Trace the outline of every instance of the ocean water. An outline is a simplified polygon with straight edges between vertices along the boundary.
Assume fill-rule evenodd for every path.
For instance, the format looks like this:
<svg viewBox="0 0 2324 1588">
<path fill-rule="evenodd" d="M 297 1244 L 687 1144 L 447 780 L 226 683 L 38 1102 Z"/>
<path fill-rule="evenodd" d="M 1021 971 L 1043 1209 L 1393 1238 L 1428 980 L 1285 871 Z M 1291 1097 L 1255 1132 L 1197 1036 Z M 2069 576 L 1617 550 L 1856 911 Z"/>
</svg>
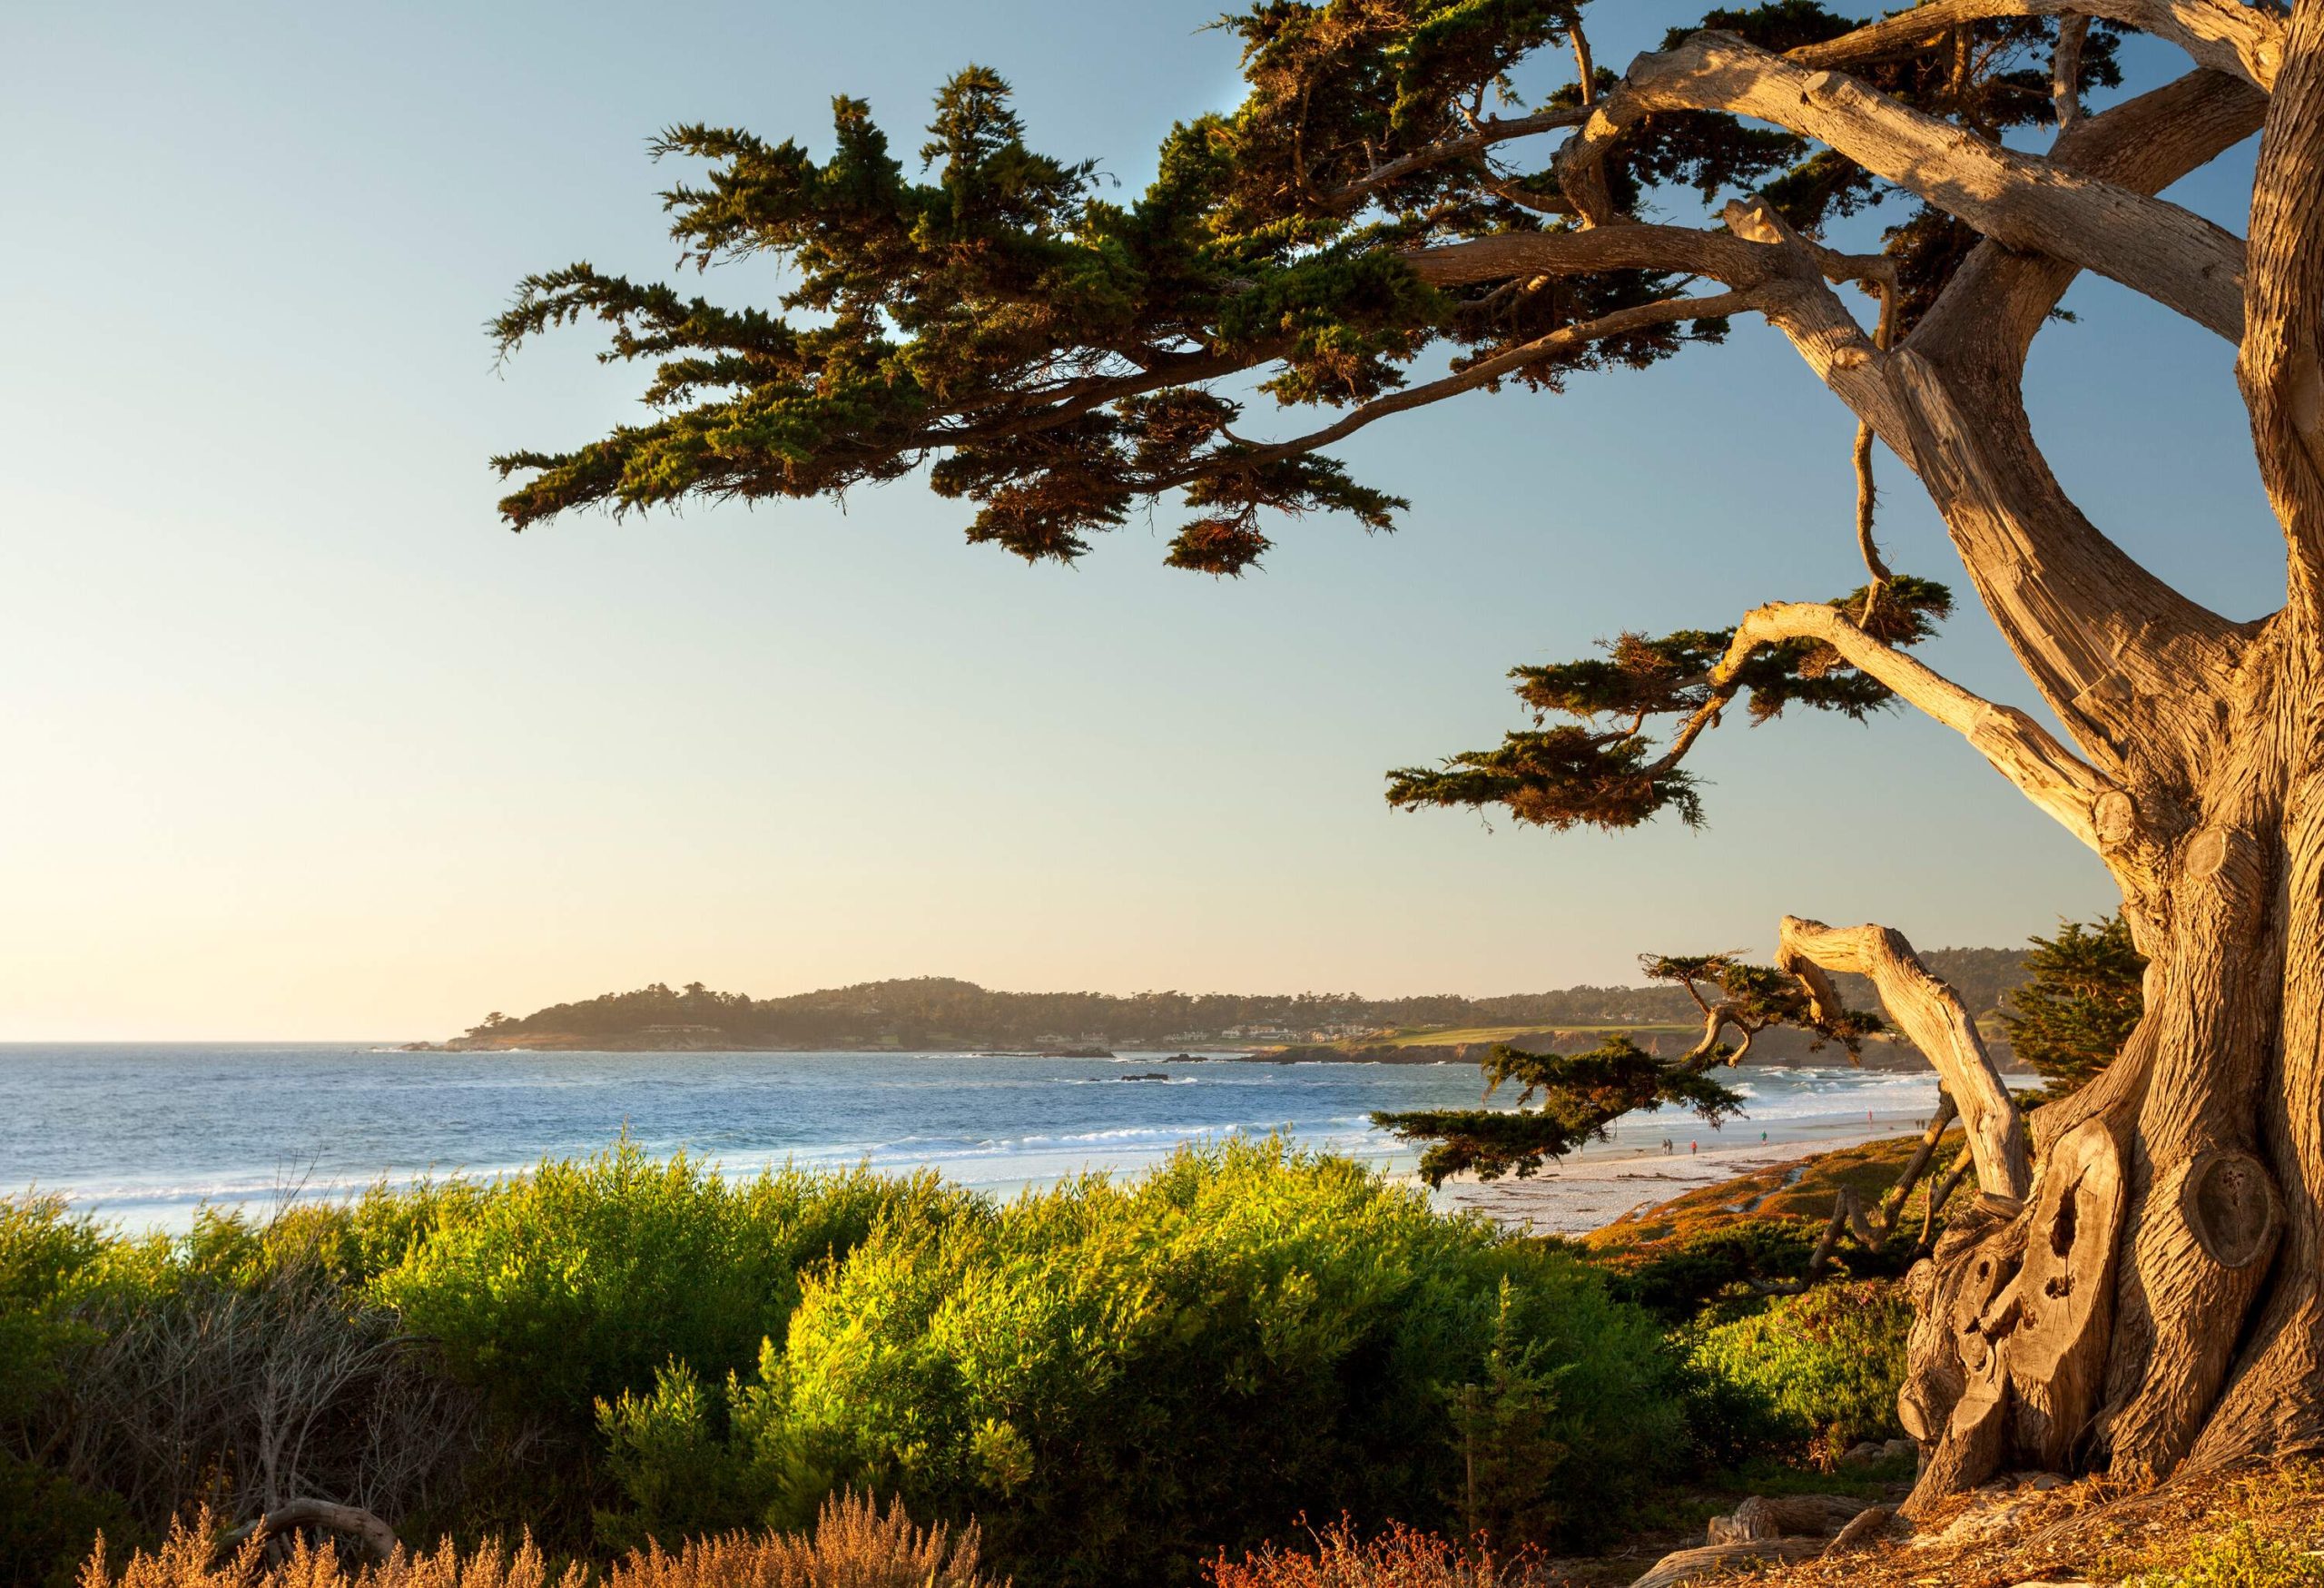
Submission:
<svg viewBox="0 0 2324 1588">
<path fill-rule="evenodd" d="M 1297 1142 L 1403 1171 L 1414 1155 L 1369 1124 L 1372 1110 L 1477 1105 L 1481 1083 L 1474 1066 L 1165 1061 L 1154 1053 L 1100 1060 L 890 1053 L 410 1053 L 345 1044 L 0 1044 L 0 1193 L 38 1187 L 132 1228 L 184 1229 L 202 1204 L 262 1205 L 285 1196 L 333 1196 L 425 1176 L 509 1174 L 547 1158 L 589 1155 L 626 1134 L 655 1155 L 682 1149 L 741 1173 L 780 1163 L 937 1169 L 959 1182 L 1002 1194 L 1091 1169 L 1135 1174 L 1186 1143 L 1281 1131 Z M 1909 1074 L 1750 1067 L 1729 1077 L 1748 1095 L 1748 1115 L 1717 1132 L 1668 1110 L 1621 1121 L 1606 1150 L 1637 1150 L 1669 1136 L 1713 1143 L 1805 1139 L 1854 1121 L 1906 1129 L 1935 1105 L 1935 1080 Z"/>
</svg>

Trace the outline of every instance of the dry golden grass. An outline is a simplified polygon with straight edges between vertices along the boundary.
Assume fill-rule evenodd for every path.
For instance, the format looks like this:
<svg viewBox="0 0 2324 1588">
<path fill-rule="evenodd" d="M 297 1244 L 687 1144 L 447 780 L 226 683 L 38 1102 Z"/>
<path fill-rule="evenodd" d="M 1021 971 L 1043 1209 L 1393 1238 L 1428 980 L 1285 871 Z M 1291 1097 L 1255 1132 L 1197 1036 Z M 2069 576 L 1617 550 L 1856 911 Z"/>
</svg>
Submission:
<svg viewBox="0 0 2324 1588">
<path fill-rule="evenodd" d="M 554 1571 L 527 1535 L 513 1550 L 491 1544 L 464 1553 L 448 1541 L 432 1551 L 398 1552 L 387 1562 L 348 1569 L 334 1551 L 295 1540 L 287 1557 L 271 1562 L 255 1536 L 230 1556 L 219 1556 L 212 1544 L 218 1530 L 209 1514 L 173 1525 L 166 1542 L 155 1553 L 135 1552 L 115 1571 L 106 1559 L 103 1540 L 80 1573 L 80 1588 L 1006 1588 L 1005 1583 L 978 1575 L 979 1534 L 973 1524 L 960 1532 L 916 1526 L 898 1503 L 882 1514 L 872 1499 L 850 1494 L 827 1501 L 812 1534 L 737 1534 L 686 1542 L 675 1554 L 653 1547 L 618 1560 L 602 1574 L 576 1563 Z"/>
</svg>

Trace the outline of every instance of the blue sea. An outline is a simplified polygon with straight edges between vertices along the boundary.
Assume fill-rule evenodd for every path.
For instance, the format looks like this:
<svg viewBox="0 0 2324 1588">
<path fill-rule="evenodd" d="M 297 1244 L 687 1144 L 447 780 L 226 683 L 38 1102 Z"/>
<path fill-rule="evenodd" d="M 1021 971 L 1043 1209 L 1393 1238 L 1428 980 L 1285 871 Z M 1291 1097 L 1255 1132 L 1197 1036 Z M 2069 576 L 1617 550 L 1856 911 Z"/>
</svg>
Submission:
<svg viewBox="0 0 2324 1588">
<path fill-rule="evenodd" d="M 624 1134 L 655 1155 L 683 1149 L 736 1173 L 780 1163 L 938 1169 L 957 1181 L 1003 1195 L 1088 1170 L 1141 1171 L 1184 1144 L 1272 1132 L 1402 1172 L 1414 1155 L 1369 1124 L 1372 1110 L 1477 1105 L 1481 1080 L 1472 1064 L 1171 1062 L 1154 1053 L 1086 1060 L 947 1053 L 409 1053 L 353 1043 L 0 1045 L 0 1191 L 50 1190 L 128 1228 L 184 1229 L 202 1204 L 267 1205 L 285 1196 L 330 1197 L 430 1175 L 506 1175 L 548 1158 L 593 1154 Z M 1715 1136 L 1689 1117 L 1649 1113 L 1621 1122 L 1606 1150 L 1638 1150 L 1669 1135 L 1726 1143 L 1805 1139 L 1850 1122 L 1907 1129 L 1935 1103 L 1933 1077 L 1845 1070 L 1753 1068 L 1734 1074 L 1749 1097 L 1748 1115 Z"/>
</svg>

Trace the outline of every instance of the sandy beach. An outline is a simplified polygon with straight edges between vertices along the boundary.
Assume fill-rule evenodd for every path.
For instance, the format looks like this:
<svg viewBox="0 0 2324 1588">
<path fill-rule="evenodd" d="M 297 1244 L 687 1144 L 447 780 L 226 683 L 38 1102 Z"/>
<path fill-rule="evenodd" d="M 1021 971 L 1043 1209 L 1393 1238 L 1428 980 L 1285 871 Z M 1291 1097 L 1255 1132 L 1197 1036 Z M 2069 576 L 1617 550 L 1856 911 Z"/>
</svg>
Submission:
<svg viewBox="0 0 2324 1588">
<path fill-rule="evenodd" d="M 1580 1235 L 1683 1194 L 1690 1189 L 1819 1153 L 1886 1137 L 1917 1133 L 1921 1124 L 1911 1115 L 1881 1115 L 1870 1120 L 1789 1121 L 1769 1128 L 1767 1140 L 1735 1141 L 1739 1129 L 1690 1136 L 1682 1130 L 1672 1134 L 1676 1150 L 1665 1154 L 1659 1138 L 1645 1147 L 1623 1140 L 1588 1148 L 1530 1179 L 1508 1178 L 1483 1184 L 1466 1175 L 1448 1180 L 1435 1194 L 1439 1207 L 1482 1211 L 1507 1228 L 1522 1233 Z"/>
</svg>

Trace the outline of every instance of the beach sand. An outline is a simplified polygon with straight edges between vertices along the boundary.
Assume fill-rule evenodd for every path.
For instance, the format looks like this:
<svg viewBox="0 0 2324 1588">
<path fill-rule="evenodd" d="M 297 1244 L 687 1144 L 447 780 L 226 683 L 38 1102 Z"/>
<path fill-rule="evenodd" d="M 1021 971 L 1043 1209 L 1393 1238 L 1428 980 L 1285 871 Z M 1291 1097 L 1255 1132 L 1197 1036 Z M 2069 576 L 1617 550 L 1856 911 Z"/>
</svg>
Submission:
<svg viewBox="0 0 2324 1588">
<path fill-rule="evenodd" d="M 1876 1139 L 1918 1133 L 1919 1125 L 1911 1115 L 1881 1115 L 1871 1120 L 1805 1120 L 1769 1127 L 1768 1141 L 1731 1141 L 1741 1130 L 1695 1135 L 1673 1131 L 1676 1151 L 1664 1155 L 1658 1137 L 1644 1148 L 1631 1141 L 1592 1146 L 1528 1179 L 1510 1178 L 1484 1184 L 1465 1174 L 1448 1180 L 1434 1195 L 1440 1208 L 1483 1211 L 1504 1228 L 1519 1233 L 1577 1235 L 1597 1229 L 1636 1211 L 1663 1203 L 1699 1187 Z M 1689 1153 L 1689 1140 L 1700 1142 L 1699 1151 Z"/>
</svg>

